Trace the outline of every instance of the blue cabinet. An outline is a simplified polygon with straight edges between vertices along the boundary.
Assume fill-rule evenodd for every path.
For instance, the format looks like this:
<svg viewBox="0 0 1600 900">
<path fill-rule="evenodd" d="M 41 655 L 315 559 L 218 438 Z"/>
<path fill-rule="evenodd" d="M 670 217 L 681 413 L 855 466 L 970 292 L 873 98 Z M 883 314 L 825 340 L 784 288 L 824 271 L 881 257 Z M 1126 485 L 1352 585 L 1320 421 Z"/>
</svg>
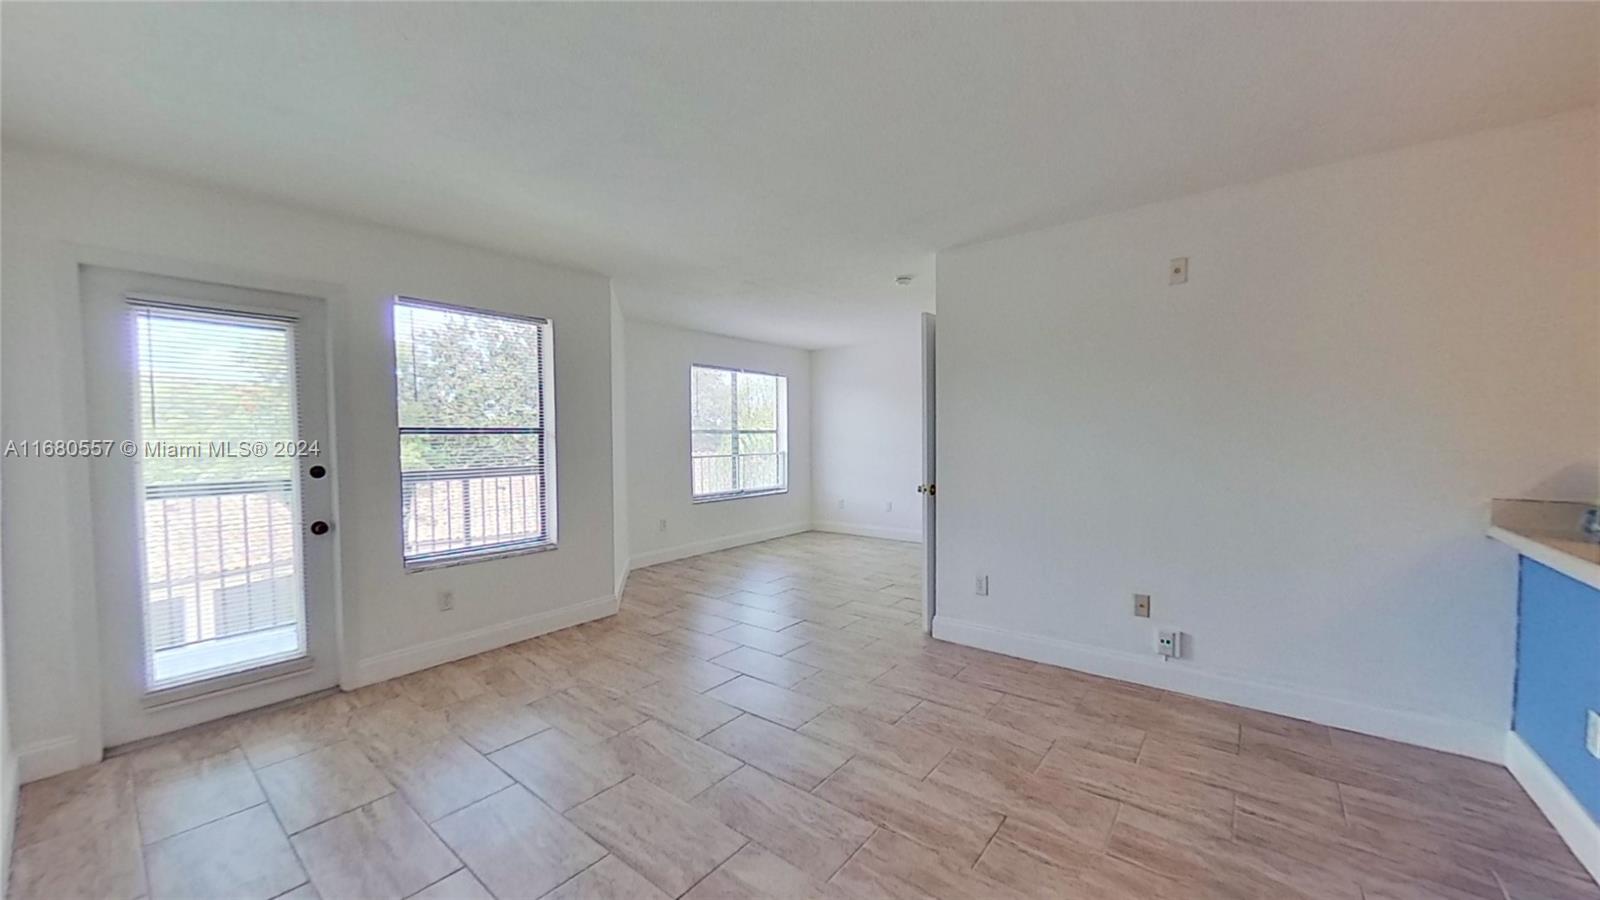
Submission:
<svg viewBox="0 0 1600 900">
<path fill-rule="evenodd" d="M 1566 785 L 1590 816 L 1600 822 L 1600 760 L 1588 753 L 1584 740 L 1588 710 L 1600 710 L 1600 591 L 1527 557 L 1520 558 L 1517 666 L 1513 729 Z"/>
</svg>

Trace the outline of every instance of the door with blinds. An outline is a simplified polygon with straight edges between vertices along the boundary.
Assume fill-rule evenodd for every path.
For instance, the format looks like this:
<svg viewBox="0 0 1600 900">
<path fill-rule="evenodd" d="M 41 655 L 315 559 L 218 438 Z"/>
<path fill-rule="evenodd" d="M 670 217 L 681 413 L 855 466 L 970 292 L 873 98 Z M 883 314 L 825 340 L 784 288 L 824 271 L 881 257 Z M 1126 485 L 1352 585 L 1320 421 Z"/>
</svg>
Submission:
<svg viewBox="0 0 1600 900">
<path fill-rule="evenodd" d="M 321 301 L 312 298 L 86 266 L 82 274 L 89 367 L 91 438 L 95 440 L 93 494 L 106 742 L 112 746 L 329 687 L 337 681 L 333 637 L 333 461 L 328 431 L 327 350 Z"/>
</svg>

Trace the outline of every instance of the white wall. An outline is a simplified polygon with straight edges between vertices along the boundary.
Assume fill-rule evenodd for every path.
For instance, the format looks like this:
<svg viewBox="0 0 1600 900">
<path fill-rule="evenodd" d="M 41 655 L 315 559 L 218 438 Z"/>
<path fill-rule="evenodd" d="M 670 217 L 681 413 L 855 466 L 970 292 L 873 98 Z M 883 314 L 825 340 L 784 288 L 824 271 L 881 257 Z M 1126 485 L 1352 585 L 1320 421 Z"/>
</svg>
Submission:
<svg viewBox="0 0 1600 900">
<path fill-rule="evenodd" d="M 938 256 L 939 635 L 1499 759 L 1510 708 L 1516 578 L 1514 555 L 1483 537 L 1490 497 L 1595 498 L 1600 437 L 1600 310 L 1595 113 L 1583 111 L 1540 122 L 1406 149 L 942 253 Z M 1163 665 L 1150 654 L 1152 624 L 1183 628 L 1191 637 L 1189 658 Z M 1192 259 L 1188 285 L 1168 287 L 1165 265 L 1179 255 Z M 1154 594 L 1154 620 L 1132 618 L 1130 594 Z M 990 597 L 972 596 L 974 574 L 990 574 Z"/>
<path fill-rule="evenodd" d="M 610 302 L 611 351 L 610 364 L 611 392 L 613 543 L 612 568 L 614 591 L 619 601 L 629 568 L 629 528 L 626 420 L 626 322 L 614 292 Z"/>
<path fill-rule="evenodd" d="M 511 639 L 522 631 L 613 608 L 610 295 L 606 278 L 266 202 L 250 197 L 59 158 L 10 146 L 3 149 L 4 432 L 10 438 L 114 437 L 87 433 L 74 259 L 82 253 L 115 254 L 158 268 L 203 269 L 219 279 L 266 286 L 305 283 L 330 296 L 339 520 L 344 619 L 342 663 L 346 685 L 382 678 Z M 396 293 L 551 317 L 555 324 L 561 546 L 556 551 L 406 575 L 400 561 L 398 477 L 387 300 Z M 13 731 L 29 776 L 92 760 L 99 749 L 98 677 L 86 472 L 79 463 L 5 460 L 4 518 L 29 525 L 6 534 L 3 563 L 10 683 L 30 686 L 15 698 Z M 447 587 L 456 593 L 453 612 L 436 611 L 436 594 Z"/>
<path fill-rule="evenodd" d="M 918 316 L 907 316 L 891 335 L 868 343 L 813 352 L 813 519 L 819 529 L 910 541 L 921 540 L 922 502 L 915 488 L 922 481 L 921 418 L 921 322 Z"/>
<path fill-rule="evenodd" d="M 18 791 L 18 769 L 10 722 L 10 706 L 6 675 L 5 629 L 3 559 L 0 559 L 0 885 L 8 885 L 10 859 L 12 849 Z M 5 523 L 3 491 L 0 491 L 0 544 L 4 543 L 7 530 Z M 3 293 L 0 293 L 0 334 L 3 334 L 4 312 Z M 3 422 L 3 399 L 0 399 L 0 422 Z M 3 386 L 3 366 L 0 366 L 0 386 Z M 0 486 L 3 486 L 4 474 L 0 469 Z M 0 350 L 0 362 L 3 362 L 3 350 Z"/>
<path fill-rule="evenodd" d="M 811 353 L 806 351 L 631 320 L 626 325 L 628 509 L 631 563 L 636 567 L 809 529 L 811 509 Z M 759 370 L 788 377 L 789 437 L 789 488 L 788 493 L 696 504 L 690 500 L 689 367 L 696 363 Z"/>
</svg>

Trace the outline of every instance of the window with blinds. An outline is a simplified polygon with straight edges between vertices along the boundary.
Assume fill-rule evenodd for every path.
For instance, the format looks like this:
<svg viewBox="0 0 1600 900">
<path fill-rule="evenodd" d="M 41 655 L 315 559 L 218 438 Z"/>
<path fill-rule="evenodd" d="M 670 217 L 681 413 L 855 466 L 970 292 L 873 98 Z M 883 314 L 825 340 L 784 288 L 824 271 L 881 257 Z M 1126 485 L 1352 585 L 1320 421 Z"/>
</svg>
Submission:
<svg viewBox="0 0 1600 900">
<path fill-rule="evenodd" d="M 399 297 L 393 309 L 401 480 L 403 559 L 408 570 L 553 547 L 556 539 L 553 464 L 553 398 L 551 371 L 551 327 L 548 320 L 466 309 Z"/>
<path fill-rule="evenodd" d="M 780 375 L 709 366 L 691 366 L 691 477 L 692 497 L 696 502 L 783 492 L 787 490 L 787 379 Z"/>
<path fill-rule="evenodd" d="M 296 457 L 270 450 L 297 442 L 293 322 L 264 316 L 135 303 L 131 311 L 137 363 L 137 388 L 142 539 L 146 685 L 152 692 L 302 657 L 306 653 L 305 602 Z"/>
</svg>

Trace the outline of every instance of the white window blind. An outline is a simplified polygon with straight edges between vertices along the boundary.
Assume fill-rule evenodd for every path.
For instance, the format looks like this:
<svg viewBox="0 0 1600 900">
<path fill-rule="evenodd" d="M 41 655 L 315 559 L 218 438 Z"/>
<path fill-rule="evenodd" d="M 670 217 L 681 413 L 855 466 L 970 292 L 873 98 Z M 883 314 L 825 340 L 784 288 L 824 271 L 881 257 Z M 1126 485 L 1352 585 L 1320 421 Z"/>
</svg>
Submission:
<svg viewBox="0 0 1600 900">
<path fill-rule="evenodd" d="M 711 500 L 787 491 L 787 379 L 780 375 L 708 366 L 691 366 L 691 476 L 693 500 Z"/>
<path fill-rule="evenodd" d="M 221 453 L 222 444 L 279 446 L 297 441 L 292 321 L 257 316 L 138 304 L 131 308 L 138 369 L 139 474 L 143 493 L 142 530 L 146 686 L 151 692 L 301 657 L 306 651 L 304 580 L 301 559 L 297 459 L 284 453 Z"/>
<path fill-rule="evenodd" d="M 553 446 L 553 402 L 550 367 L 551 327 L 547 320 L 478 311 L 401 298 L 393 305 L 402 493 L 403 557 L 410 569 L 555 546 L 555 516 L 551 453 Z"/>
</svg>

